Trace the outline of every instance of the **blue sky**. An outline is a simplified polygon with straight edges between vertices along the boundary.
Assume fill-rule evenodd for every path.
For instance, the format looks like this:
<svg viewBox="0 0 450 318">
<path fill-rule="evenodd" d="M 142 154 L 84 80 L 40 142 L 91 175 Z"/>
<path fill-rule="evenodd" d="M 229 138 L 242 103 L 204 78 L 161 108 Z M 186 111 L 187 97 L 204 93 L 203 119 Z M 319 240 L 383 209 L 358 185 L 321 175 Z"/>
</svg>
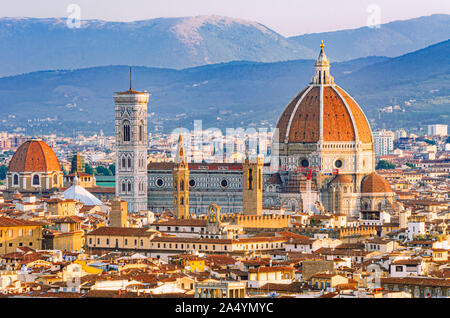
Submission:
<svg viewBox="0 0 450 318">
<path fill-rule="evenodd" d="M 81 7 L 81 19 L 99 19 L 113 21 L 129 21 L 163 17 L 174 17 L 213 14 L 245 19 L 259 22 L 286 36 L 328 31 L 366 26 L 369 14 L 367 10 L 370 4 L 375 4 L 381 10 L 379 15 L 381 23 L 439 13 L 450 14 L 450 0 L 325 0 L 182 0 L 38 0 L 0 1 L 0 17 L 66 17 L 68 4 L 77 4 Z"/>
</svg>

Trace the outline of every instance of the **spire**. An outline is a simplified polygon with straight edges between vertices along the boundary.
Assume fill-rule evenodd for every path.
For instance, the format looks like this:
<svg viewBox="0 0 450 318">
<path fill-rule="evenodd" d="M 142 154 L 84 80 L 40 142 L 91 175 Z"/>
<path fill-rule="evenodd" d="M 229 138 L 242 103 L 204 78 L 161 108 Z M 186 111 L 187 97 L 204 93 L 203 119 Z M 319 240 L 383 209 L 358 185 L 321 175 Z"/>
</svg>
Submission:
<svg viewBox="0 0 450 318">
<path fill-rule="evenodd" d="M 315 74 L 313 78 L 311 83 L 317 85 L 328 84 L 332 84 L 334 83 L 334 79 L 330 74 L 330 64 L 328 59 L 325 53 L 324 48 L 325 46 L 322 39 L 320 47 L 321 49 L 318 57 L 315 63 Z"/>
<path fill-rule="evenodd" d="M 179 164 L 180 163 L 185 163 L 187 162 L 186 157 L 183 140 L 181 125 L 180 128 L 179 126 L 180 132 L 178 140 L 177 153 L 175 162 Z"/>
<path fill-rule="evenodd" d="M 132 68 L 130 65 L 130 91 L 132 91 Z"/>
</svg>

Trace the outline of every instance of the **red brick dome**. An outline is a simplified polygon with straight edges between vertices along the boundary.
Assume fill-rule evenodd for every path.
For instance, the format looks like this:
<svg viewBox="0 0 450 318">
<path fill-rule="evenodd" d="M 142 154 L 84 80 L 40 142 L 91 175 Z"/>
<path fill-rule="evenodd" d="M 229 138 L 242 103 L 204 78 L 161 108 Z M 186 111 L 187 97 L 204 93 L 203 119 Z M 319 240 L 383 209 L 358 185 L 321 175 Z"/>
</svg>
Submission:
<svg viewBox="0 0 450 318">
<path fill-rule="evenodd" d="M 329 62 L 323 50 L 322 44 L 320 54 L 315 66 L 316 68 L 316 73 L 310 85 L 299 93 L 287 106 L 278 120 L 277 127 L 279 130 L 279 141 L 282 143 L 314 143 L 319 141 L 322 136 L 322 141 L 329 142 L 361 141 L 363 143 L 372 143 L 372 136 L 370 127 L 366 117 L 359 106 L 347 92 L 334 83 L 334 79 L 329 72 Z"/>
<path fill-rule="evenodd" d="M 41 140 L 28 140 L 20 146 L 14 154 L 10 162 L 8 171 L 13 172 L 44 172 L 61 171 L 61 167 L 58 159 L 54 152 L 46 143 Z"/>
<path fill-rule="evenodd" d="M 386 180 L 386 179 L 375 172 L 372 173 L 364 177 L 361 184 L 361 193 L 392 193 L 393 191 L 390 185 Z"/>
</svg>

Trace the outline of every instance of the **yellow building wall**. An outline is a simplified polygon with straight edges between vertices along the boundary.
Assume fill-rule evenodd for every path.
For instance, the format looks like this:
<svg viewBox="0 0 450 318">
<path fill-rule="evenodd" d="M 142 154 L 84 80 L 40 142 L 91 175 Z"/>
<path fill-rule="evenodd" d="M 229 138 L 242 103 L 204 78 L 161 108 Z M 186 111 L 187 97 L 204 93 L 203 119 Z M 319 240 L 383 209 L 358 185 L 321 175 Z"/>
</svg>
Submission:
<svg viewBox="0 0 450 318">
<path fill-rule="evenodd" d="M 71 233 L 64 233 L 56 235 L 53 239 L 53 249 L 64 251 L 80 251 L 81 249 L 84 245 L 84 233 L 81 231 L 77 232 Z"/>
<path fill-rule="evenodd" d="M 35 249 L 41 249 L 42 243 L 42 226 L 17 226 L 15 227 L 0 227 L 0 254 L 3 254 L 15 252 L 18 247 L 29 247 Z"/>
</svg>

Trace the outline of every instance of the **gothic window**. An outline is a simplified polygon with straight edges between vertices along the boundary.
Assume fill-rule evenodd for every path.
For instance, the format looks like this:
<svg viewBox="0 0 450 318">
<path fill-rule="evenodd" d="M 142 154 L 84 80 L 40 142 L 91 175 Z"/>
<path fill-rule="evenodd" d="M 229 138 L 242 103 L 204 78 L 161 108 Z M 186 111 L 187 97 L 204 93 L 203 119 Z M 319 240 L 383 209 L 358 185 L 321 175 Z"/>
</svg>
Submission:
<svg viewBox="0 0 450 318">
<path fill-rule="evenodd" d="M 184 205 L 184 199 L 182 196 L 180 199 L 180 205 Z"/>
<path fill-rule="evenodd" d="M 38 176 L 37 174 L 33 176 L 32 183 L 34 186 L 39 186 L 40 184 L 39 174 Z"/>
<path fill-rule="evenodd" d="M 57 185 L 58 181 L 58 178 L 56 177 L 58 177 L 56 173 L 53 177 L 53 184 L 56 185 Z"/>
<path fill-rule="evenodd" d="M 184 180 L 180 180 L 180 191 L 184 191 Z"/>
<path fill-rule="evenodd" d="M 122 168 L 126 168 L 126 161 L 125 157 L 122 157 Z"/>
<path fill-rule="evenodd" d="M 126 191 L 126 186 L 125 182 L 122 182 L 122 193 L 125 193 Z"/>
<path fill-rule="evenodd" d="M 130 127 L 130 125 L 128 121 L 124 121 L 123 126 L 123 141 L 128 142 L 131 140 Z"/>
<path fill-rule="evenodd" d="M 132 158 L 128 157 L 128 168 L 131 168 L 131 159 Z"/>
<path fill-rule="evenodd" d="M 132 186 L 131 181 L 128 181 L 128 192 L 131 192 L 132 190 Z"/>
<path fill-rule="evenodd" d="M 143 125 L 144 124 L 140 123 L 139 128 L 139 141 L 141 141 L 141 143 L 144 139 L 143 133 L 144 133 Z"/>
<path fill-rule="evenodd" d="M 13 177 L 13 185 L 19 185 L 19 177 L 16 173 Z"/>
<path fill-rule="evenodd" d="M 251 169 L 249 169 L 248 176 L 248 189 L 251 190 L 252 190 L 253 186 L 253 170 Z"/>
</svg>

